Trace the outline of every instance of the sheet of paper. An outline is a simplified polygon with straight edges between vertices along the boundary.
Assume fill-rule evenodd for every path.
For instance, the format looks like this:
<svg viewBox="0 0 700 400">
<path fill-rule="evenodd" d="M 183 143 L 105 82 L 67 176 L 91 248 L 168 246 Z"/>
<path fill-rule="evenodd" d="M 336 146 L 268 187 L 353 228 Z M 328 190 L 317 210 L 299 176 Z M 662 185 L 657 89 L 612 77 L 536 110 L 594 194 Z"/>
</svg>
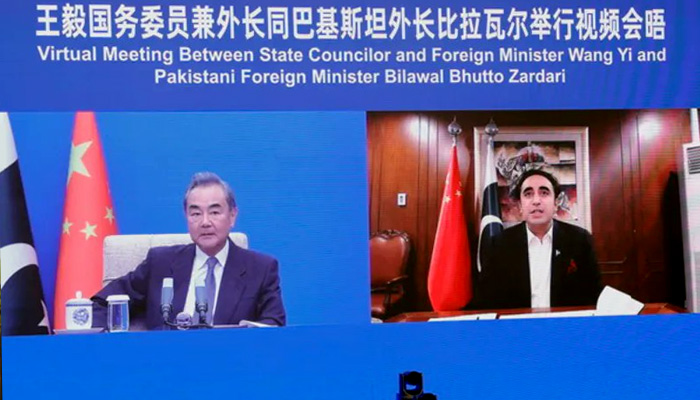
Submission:
<svg viewBox="0 0 700 400">
<path fill-rule="evenodd" d="M 606 286 L 601 293 L 598 299 L 596 309 L 596 315 L 601 316 L 624 315 L 636 315 L 643 309 L 644 304 L 634 299 L 630 295 L 608 286 Z"/>
<path fill-rule="evenodd" d="M 275 325 L 266 324 L 264 323 L 246 320 L 241 320 L 239 323 L 240 326 L 245 327 L 264 328 L 275 327 Z"/>
<path fill-rule="evenodd" d="M 596 315 L 594 310 L 580 310 L 576 311 L 554 312 L 532 313 L 520 314 L 500 315 L 498 319 L 526 319 L 549 318 L 579 317 L 587 317 Z"/>
<path fill-rule="evenodd" d="M 443 317 L 429 318 L 428 322 L 453 321 L 458 321 L 481 320 L 494 320 L 498 317 L 496 313 L 484 313 L 480 314 L 463 315 L 451 317 Z"/>
</svg>

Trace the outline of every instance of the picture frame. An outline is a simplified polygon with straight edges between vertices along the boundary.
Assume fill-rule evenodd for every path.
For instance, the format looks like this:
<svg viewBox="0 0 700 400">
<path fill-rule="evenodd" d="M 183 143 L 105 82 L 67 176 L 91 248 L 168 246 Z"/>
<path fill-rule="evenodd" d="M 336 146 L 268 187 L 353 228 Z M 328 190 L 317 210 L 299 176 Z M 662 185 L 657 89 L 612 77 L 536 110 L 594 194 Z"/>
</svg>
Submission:
<svg viewBox="0 0 700 400">
<path fill-rule="evenodd" d="M 494 162 L 497 173 L 499 200 L 504 227 L 515 225 L 520 221 L 519 209 L 516 201 L 510 198 L 509 193 L 512 184 L 524 170 L 535 168 L 544 170 L 551 173 L 559 180 L 562 192 L 557 199 L 557 211 L 555 218 L 584 228 L 592 233 L 591 214 L 588 128 L 583 126 L 559 127 L 541 126 L 543 127 L 499 127 L 498 133 L 494 137 Z M 480 218 L 486 156 L 489 137 L 485 133 L 485 127 L 474 127 L 475 215 Z"/>
</svg>

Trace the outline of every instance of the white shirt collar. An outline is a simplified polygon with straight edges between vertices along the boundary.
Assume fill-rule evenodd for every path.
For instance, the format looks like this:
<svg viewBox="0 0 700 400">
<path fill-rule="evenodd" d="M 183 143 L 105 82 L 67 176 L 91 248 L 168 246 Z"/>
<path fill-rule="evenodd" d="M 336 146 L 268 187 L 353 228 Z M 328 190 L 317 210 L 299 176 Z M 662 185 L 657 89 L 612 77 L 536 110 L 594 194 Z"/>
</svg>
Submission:
<svg viewBox="0 0 700 400">
<path fill-rule="evenodd" d="M 533 233 L 531 231 L 527 225 L 526 223 L 527 240 L 529 244 L 533 244 L 533 241 L 537 241 L 534 243 L 541 244 L 548 240 L 550 244 L 552 242 L 553 228 L 554 223 L 552 220 L 550 227 L 541 240 Z"/>
<path fill-rule="evenodd" d="M 199 267 L 201 270 L 202 268 L 206 269 L 206 261 L 208 260 L 209 256 L 205 253 L 196 245 L 194 265 Z M 223 248 L 214 256 L 222 267 L 226 265 L 229 249 L 229 243 L 227 239 Z"/>
</svg>

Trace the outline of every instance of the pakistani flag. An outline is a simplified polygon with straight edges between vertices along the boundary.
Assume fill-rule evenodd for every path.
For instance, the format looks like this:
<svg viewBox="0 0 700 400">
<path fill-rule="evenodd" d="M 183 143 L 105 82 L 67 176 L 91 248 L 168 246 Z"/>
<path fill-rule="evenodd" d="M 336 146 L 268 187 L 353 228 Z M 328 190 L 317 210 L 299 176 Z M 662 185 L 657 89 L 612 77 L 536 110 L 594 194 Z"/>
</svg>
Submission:
<svg viewBox="0 0 700 400">
<path fill-rule="evenodd" d="M 37 260 L 30 227 L 15 145 L 7 113 L 0 113 L 0 257 L 1 279 L 1 324 L 2 336 L 38 334 L 46 334 L 50 331 Z"/>
<path fill-rule="evenodd" d="M 503 227 L 500 211 L 498 192 L 498 184 L 493 154 L 493 137 L 489 137 L 486 153 L 486 161 L 481 202 L 482 210 L 480 226 L 480 231 L 478 247 L 477 266 L 479 272 L 483 271 L 484 266 L 486 259 L 486 255 L 490 252 L 496 237 L 502 233 Z"/>
</svg>

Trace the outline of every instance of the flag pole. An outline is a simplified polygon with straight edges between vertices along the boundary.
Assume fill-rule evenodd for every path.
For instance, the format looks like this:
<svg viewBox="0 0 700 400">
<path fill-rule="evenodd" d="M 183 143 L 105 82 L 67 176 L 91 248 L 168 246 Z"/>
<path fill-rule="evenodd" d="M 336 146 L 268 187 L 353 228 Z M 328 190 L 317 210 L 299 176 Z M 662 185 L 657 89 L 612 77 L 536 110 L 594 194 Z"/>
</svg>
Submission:
<svg viewBox="0 0 700 400">
<path fill-rule="evenodd" d="M 456 146 L 457 142 L 457 137 L 462 134 L 462 129 L 456 119 L 455 115 L 452 122 L 448 125 L 448 133 L 452 136 L 453 146 Z"/>
</svg>

